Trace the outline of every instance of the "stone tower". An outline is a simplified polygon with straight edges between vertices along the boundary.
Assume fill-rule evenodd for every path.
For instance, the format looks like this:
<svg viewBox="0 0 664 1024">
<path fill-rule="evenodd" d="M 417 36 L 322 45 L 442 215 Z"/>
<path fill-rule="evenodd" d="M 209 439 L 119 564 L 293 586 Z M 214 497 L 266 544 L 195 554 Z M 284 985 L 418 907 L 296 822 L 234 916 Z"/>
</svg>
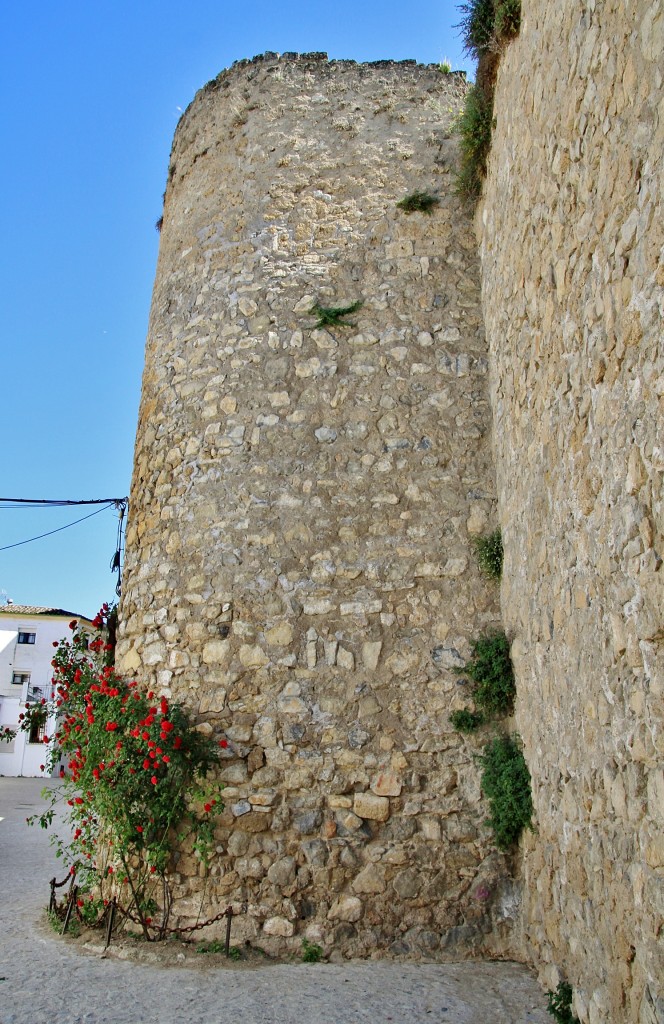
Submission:
<svg viewBox="0 0 664 1024">
<path fill-rule="evenodd" d="M 303 935 L 350 954 L 382 949 L 440 955 L 501 948 L 515 899 L 503 856 L 496 853 L 486 828 L 472 746 L 449 726 L 449 713 L 468 701 L 460 674 L 473 638 L 498 621 L 497 595 L 480 576 L 472 555 L 472 538 L 496 525 L 485 353 L 473 222 L 452 189 L 455 148 L 449 127 L 466 91 L 464 78 L 410 62 L 361 65 L 320 55 L 269 55 L 231 67 L 199 92 L 178 126 L 169 169 L 159 261 L 150 320 L 133 483 L 118 658 L 121 670 L 192 706 L 202 730 L 226 735 L 230 743 L 222 775 L 227 787 L 217 856 L 205 885 L 206 913 L 233 902 L 242 913 L 235 935 L 298 948 Z M 197 916 L 203 885 L 196 860 L 182 852 L 176 880 L 180 921 Z M 439 198 L 430 215 L 398 209 L 397 202 L 418 190 Z M 355 306 L 337 325 L 320 326 L 314 308 Z"/>
</svg>

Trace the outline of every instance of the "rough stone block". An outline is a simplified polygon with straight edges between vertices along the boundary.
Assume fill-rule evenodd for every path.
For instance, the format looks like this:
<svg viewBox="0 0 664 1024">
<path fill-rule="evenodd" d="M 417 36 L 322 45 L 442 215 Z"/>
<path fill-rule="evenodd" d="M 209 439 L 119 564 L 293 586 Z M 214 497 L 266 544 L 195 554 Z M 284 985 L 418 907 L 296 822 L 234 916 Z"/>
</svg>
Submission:
<svg viewBox="0 0 664 1024">
<path fill-rule="evenodd" d="M 355 794 L 353 805 L 353 811 L 358 817 L 377 821 L 385 821 L 389 818 L 390 810 L 389 800 L 383 796 L 378 796 L 371 793 L 366 792 Z"/>
</svg>

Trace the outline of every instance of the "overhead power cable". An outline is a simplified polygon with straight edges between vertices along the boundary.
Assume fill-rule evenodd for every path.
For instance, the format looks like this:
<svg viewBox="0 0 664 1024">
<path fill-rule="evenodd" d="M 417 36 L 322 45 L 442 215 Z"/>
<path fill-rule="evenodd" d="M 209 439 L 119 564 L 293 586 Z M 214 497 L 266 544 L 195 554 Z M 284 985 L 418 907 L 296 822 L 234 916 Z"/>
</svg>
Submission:
<svg viewBox="0 0 664 1024">
<path fill-rule="evenodd" d="M 0 547 L 0 551 L 3 551 L 30 543 L 37 540 L 47 537 L 64 530 L 70 527 L 78 524 L 112 507 L 112 504 L 107 504 L 106 506 L 98 509 L 84 517 L 66 525 L 43 534 L 15 543 Z"/>
<path fill-rule="evenodd" d="M 104 511 L 114 507 L 117 511 L 119 520 L 116 541 L 116 549 L 110 563 L 110 570 L 118 574 L 116 593 L 120 597 L 121 583 L 121 569 L 124 529 L 124 521 L 128 500 L 127 496 L 120 498 L 88 499 L 77 500 L 9 498 L 0 498 L 0 509 L 27 509 L 98 505 L 102 507 L 75 521 L 53 530 L 24 540 L 0 547 L 0 552 L 21 546 L 53 535 L 78 524 Z"/>
<path fill-rule="evenodd" d="M 0 497 L 0 504 L 0 508 L 7 507 L 57 507 L 91 505 L 100 504 L 107 505 L 111 504 L 119 507 L 121 504 L 126 506 L 129 499 L 125 496 L 121 498 L 88 499 L 78 500 L 40 499 L 12 498 Z M 6 506 L 1 503 L 8 503 Z"/>
</svg>

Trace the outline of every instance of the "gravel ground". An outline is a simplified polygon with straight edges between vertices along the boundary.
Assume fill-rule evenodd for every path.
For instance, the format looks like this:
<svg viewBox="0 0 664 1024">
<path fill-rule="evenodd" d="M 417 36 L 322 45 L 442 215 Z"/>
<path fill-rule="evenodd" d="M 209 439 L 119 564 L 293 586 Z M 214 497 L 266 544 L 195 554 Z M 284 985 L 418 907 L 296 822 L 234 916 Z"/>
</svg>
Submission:
<svg viewBox="0 0 664 1024">
<path fill-rule="evenodd" d="M 42 780 L 0 777 L 0 852 L 4 882 L 0 906 L 0 1024 L 308 1024 L 432 1024 L 550 1024 L 544 998 L 532 975 L 520 965 L 498 962 L 442 964 L 355 961 L 342 964 L 270 964 L 254 970 L 204 964 L 199 967 L 178 966 L 177 952 L 173 952 L 172 965 L 131 962 L 86 951 L 58 938 L 43 926 L 43 910 L 48 898 L 48 879 L 64 874 L 50 847 L 48 833 L 25 826 L 25 817 L 41 807 Z"/>
</svg>

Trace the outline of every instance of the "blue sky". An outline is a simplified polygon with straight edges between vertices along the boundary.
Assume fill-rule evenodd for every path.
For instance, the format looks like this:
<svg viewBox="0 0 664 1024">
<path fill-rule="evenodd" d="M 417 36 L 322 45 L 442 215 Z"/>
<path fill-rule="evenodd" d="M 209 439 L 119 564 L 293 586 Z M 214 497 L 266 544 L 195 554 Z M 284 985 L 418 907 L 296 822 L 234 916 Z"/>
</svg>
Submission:
<svg viewBox="0 0 664 1024">
<path fill-rule="evenodd" d="M 154 226 L 160 212 L 172 136 L 179 117 L 199 87 L 235 60 L 267 51 L 327 51 L 330 57 L 366 60 L 413 58 L 427 64 L 449 59 L 454 69 L 474 70 L 460 47 L 457 6 L 449 2 L 270 2 L 140 0 L 27 0 L 5 6 L 0 51 L 4 157 L 0 163 L 0 213 L 4 236 L 0 282 L 0 346 L 3 387 L 0 497 L 74 499 L 125 496 L 129 491 L 146 330 L 159 237 Z M 112 508 L 51 537 L 0 551 L 0 592 L 19 604 L 52 605 L 92 616 L 103 601 L 113 598 L 114 582 L 108 567 L 115 548 L 117 516 Z M 0 549 L 73 522 L 94 509 L 0 509 Z"/>
</svg>

